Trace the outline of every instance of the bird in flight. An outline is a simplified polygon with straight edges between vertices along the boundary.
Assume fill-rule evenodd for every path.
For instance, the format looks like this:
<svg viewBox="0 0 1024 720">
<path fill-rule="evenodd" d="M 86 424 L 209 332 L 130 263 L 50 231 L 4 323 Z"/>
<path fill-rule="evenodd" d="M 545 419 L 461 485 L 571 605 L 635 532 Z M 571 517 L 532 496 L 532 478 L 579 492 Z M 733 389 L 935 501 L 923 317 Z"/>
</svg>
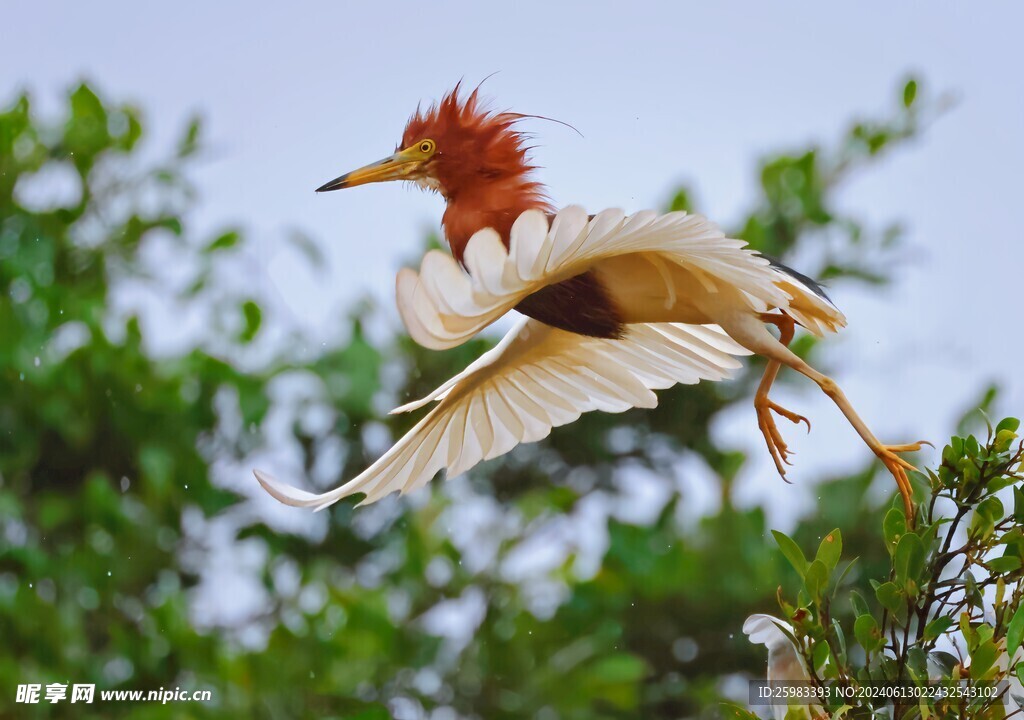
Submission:
<svg viewBox="0 0 1024 720">
<path fill-rule="evenodd" d="M 717 226 L 698 214 L 641 212 L 628 216 L 615 208 L 591 215 L 575 205 L 556 212 L 534 175 L 520 121 L 531 116 L 487 110 L 475 91 L 462 97 L 458 85 L 437 104 L 410 117 L 395 154 L 323 184 L 318 193 L 401 179 L 440 193 L 447 205 L 441 222 L 452 254 L 433 249 L 424 256 L 419 272 L 406 267 L 397 276 L 397 305 L 413 340 L 430 349 L 446 349 L 461 344 L 514 308 L 524 316 L 495 347 L 426 397 L 393 410 L 398 414 L 434 404 L 429 413 L 364 472 L 335 489 L 318 495 L 281 483 L 259 470 L 254 473 L 267 492 L 285 504 L 322 509 L 349 495 L 364 493 L 363 504 L 421 487 L 443 468 L 451 478 L 522 443 L 537 441 L 588 411 L 620 412 L 632 407 L 653 408 L 658 402 L 653 391 L 681 383 L 726 379 L 740 364 L 736 356 L 759 354 L 769 361 L 753 401 L 758 424 L 779 473 L 784 477 L 790 454 L 772 413 L 797 423 L 810 421 L 770 400 L 769 391 L 781 367 L 789 367 L 811 379 L 833 400 L 863 440 L 895 478 L 909 518 L 914 516 L 907 462 L 898 454 L 919 450 L 922 442 L 886 446 L 875 437 L 834 381 L 809 365 L 788 348 L 797 324 L 818 337 L 841 329 L 846 319 L 815 281 L 723 234 Z M 778 339 L 766 327 L 777 326 Z"/>
</svg>

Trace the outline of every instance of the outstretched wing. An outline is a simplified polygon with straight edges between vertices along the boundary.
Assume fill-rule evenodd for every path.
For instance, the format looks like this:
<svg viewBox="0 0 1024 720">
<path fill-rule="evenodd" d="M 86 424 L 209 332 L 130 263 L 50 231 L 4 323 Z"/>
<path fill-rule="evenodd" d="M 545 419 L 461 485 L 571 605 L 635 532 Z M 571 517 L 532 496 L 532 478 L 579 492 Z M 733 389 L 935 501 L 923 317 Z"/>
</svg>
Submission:
<svg viewBox="0 0 1024 720">
<path fill-rule="evenodd" d="M 392 412 L 406 412 L 438 400 L 438 404 L 385 454 L 357 477 L 328 493 L 314 494 L 280 483 L 258 470 L 254 473 L 266 491 L 284 504 L 322 509 L 351 494 L 365 493 L 364 505 L 395 491 L 405 493 L 423 486 L 443 467 L 452 478 L 480 462 L 506 453 L 520 443 L 537 441 L 547 436 L 552 428 L 572 422 L 587 411 L 621 412 L 633 407 L 655 407 L 658 399 L 652 390 L 726 377 L 741 364 L 732 356 L 750 354 L 715 326 L 699 326 L 667 323 L 631 325 L 623 339 L 598 339 L 572 334 L 524 317 L 499 344 L 424 399 L 403 406 Z"/>
<path fill-rule="evenodd" d="M 634 253 L 646 253 L 685 267 L 712 288 L 716 281 L 738 288 L 755 313 L 775 306 L 792 311 L 793 317 L 816 333 L 844 323 L 842 316 L 824 296 L 819 295 L 796 275 L 783 270 L 747 247 L 745 241 L 727 238 L 716 225 L 700 215 L 675 212 L 659 215 L 649 210 L 626 217 L 620 209 L 609 209 L 590 217 L 582 208 L 572 205 L 559 212 L 549 226 L 547 216 L 538 210 L 525 211 L 513 224 L 508 251 L 497 233 L 489 228 L 479 231 L 469 240 L 463 258 L 468 275 L 449 254 L 436 250 L 426 253 L 419 272 L 404 268 L 397 277 L 397 304 L 410 335 L 422 346 L 434 349 L 450 348 L 462 343 L 538 290 L 587 271 L 599 261 Z"/>
</svg>

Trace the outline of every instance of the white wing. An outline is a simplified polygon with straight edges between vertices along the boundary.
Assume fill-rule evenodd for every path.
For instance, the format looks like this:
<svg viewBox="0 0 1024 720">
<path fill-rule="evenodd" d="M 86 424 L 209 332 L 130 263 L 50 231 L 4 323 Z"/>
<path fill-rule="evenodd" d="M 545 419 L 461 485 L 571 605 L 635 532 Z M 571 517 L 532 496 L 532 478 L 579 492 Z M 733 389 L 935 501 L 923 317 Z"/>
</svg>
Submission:
<svg viewBox="0 0 1024 720">
<path fill-rule="evenodd" d="M 484 229 L 471 236 L 463 257 L 468 275 L 450 255 L 437 250 L 426 253 L 419 272 L 404 268 L 397 277 L 397 301 L 401 316 L 412 337 L 423 346 L 437 350 L 457 346 L 517 305 L 521 300 L 544 287 L 584 272 L 602 260 L 634 253 L 654 254 L 666 262 L 683 266 L 713 289 L 715 279 L 740 289 L 755 313 L 774 306 L 788 310 L 801 323 L 816 333 L 845 323 L 841 313 L 829 302 L 797 278 L 750 249 L 744 241 L 727 238 L 716 225 L 700 215 L 675 212 L 659 215 L 649 210 L 626 217 L 620 209 L 608 209 L 590 218 L 581 207 L 569 206 L 558 213 L 549 227 L 547 217 L 537 209 L 524 212 L 513 224 L 508 251 L 494 229 Z"/>
<path fill-rule="evenodd" d="M 795 684 L 810 683 L 810 676 L 802 659 L 792 641 L 785 632 L 793 634 L 793 628 L 786 622 L 765 614 L 757 614 L 747 617 L 742 629 L 752 643 L 765 645 L 768 650 L 768 659 L 767 680 L 775 687 Z M 790 708 L 782 704 L 775 704 L 772 709 L 777 720 L 782 720 L 790 716 Z M 803 706 L 801 716 L 806 718 L 817 717 L 821 709 L 818 705 Z"/>
<path fill-rule="evenodd" d="M 373 502 L 394 491 L 408 492 L 422 486 L 444 467 L 452 478 L 480 462 L 506 453 L 518 444 L 546 438 L 552 428 L 572 422 L 587 411 L 621 412 L 633 407 L 655 407 L 658 399 L 652 390 L 666 388 L 678 383 L 693 384 L 703 379 L 721 380 L 741 364 L 732 356 L 750 354 L 715 326 L 668 324 L 630 325 L 624 338 L 613 340 L 590 338 L 563 331 L 523 318 L 498 345 L 424 399 L 405 405 L 392 412 L 406 412 L 437 400 L 439 404 L 366 471 L 333 491 L 317 495 L 282 484 L 258 470 L 255 475 L 266 491 L 284 504 L 322 509 L 355 492 L 367 495 L 361 504 Z"/>
</svg>

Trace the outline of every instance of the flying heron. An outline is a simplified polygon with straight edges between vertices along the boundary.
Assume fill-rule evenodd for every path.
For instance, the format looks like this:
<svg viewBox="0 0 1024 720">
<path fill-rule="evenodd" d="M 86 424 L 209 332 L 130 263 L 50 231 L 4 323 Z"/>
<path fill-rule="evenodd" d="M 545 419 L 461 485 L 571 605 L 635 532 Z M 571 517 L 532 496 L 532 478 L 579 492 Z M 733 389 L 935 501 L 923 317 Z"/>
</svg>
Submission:
<svg viewBox="0 0 1024 720">
<path fill-rule="evenodd" d="M 362 503 L 373 502 L 394 491 L 407 492 L 423 485 L 445 467 L 450 478 L 523 442 L 535 441 L 593 409 L 615 412 L 657 405 L 655 390 L 682 383 L 724 379 L 740 364 L 734 356 L 759 354 L 769 361 L 754 398 L 757 421 L 778 471 L 784 477 L 790 453 L 772 414 L 810 426 L 809 420 L 773 402 L 768 394 L 781 367 L 789 367 L 811 379 L 832 399 L 870 449 L 895 478 L 908 518 L 913 518 L 912 488 L 906 472 L 915 468 L 898 454 L 919 450 L 922 442 L 888 446 L 877 439 L 834 382 L 788 349 L 796 324 L 819 337 L 845 327 L 846 319 L 815 281 L 723 234 L 716 225 L 698 214 L 641 212 L 628 216 L 615 208 L 592 215 L 575 206 L 555 212 L 542 185 L 534 179 L 525 136 L 517 124 L 528 115 L 487 110 L 474 92 L 462 97 L 458 85 L 438 103 L 411 116 L 393 155 L 329 181 L 318 193 L 385 181 L 406 180 L 441 194 L 447 205 L 441 222 L 452 255 L 435 250 L 425 254 L 419 272 L 406 268 L 397 276 L 397 304 L 410 336 L 429 349 L 458 346 L 514 308 L 524 316 L 498 345 L 426 397 L 391 412 L 406 412 L 437 402 L 431 411 L 366 471 L 334 490 L 318 495 L 282 484 L 258 470 L 255 477 L 281 503 L 321 509 L 351 494 L 365 493 Z M 778 339 L 766 326 L 778 326 Z"/>
</svg>

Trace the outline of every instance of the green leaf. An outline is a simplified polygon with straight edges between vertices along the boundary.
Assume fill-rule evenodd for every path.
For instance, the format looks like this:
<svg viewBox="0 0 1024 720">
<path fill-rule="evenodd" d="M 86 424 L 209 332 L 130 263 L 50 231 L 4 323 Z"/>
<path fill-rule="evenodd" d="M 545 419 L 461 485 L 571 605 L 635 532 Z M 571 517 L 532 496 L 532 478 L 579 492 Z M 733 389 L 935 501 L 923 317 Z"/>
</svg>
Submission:
<svg viewBox="0 0 1024 720">
<path fill-rule="evenodd" d="M 109 145 L 110 140 L 107 111 L 97 95 L 86 84 L 80 84 L 70 96 L 71 116 L 64 138 L 66 149 L 73 154 L 73 161 L 80 170 L 84 170 L 91 166 L 94 157 Z"/>
<path fill-rule="evenodd" d="M 808 569 L 808 561 L 799 546 L 790 538 L 780 531 L 772 530 L 772 533 L 779 547 L 783 554 L 801 577 L 804 578 Z"/>
<path fill-rule="evenodd" d="M 969 533 L 973 538 L 986 539 L 993 533 L 995 524 L 1004 517 L 1004 509 L 1002 503 L 997 496 L 989 496 L 976 506 L 969 528 Z"/>
<path fill-rule="evenodd" d="M 669 212 L 675 212 L 680 211 L 691 212 L 695 209 L 690 195 L 686 188 L 680 188 L 673 197 L 669 204 Z"/>
<path fill-rule="evenodd" d="M 976 458 L 979 454 L 981 449 L 980 444 L 976 437 L 972 434 L 966 438 L 964 448 L 967 455 L 972 458 Z"/>
<path fill-rule="evenodd" d="M 805 720 L 808 716 L 806 707 L 798 704 L 793 704 L 786 709 L 786 713 L 783 720 Z"/>
<path fill-rule="evenodd" d="M 855 622 L 854 629 L 854 634 L 858 642 L 867 653 L 871 653 L 877 651 L 885 644 L 877 621 L 872 615 L 866 614 L 858 617 Z"/>
<path fill-rule="evenodd" d="M 261 311 L 259 307 L 255 302 L 248 300 L 243 303 L 242 308 L 245 324 L 244 328 L 240 335 L 240 339 L 245 342 L 251 341 L 255 336 L 259 330 L 261 325 Z"/>
<path fill-rule="evenodd" d="M 982 608 L 983 598 L 983 594 L 977 582 L 972 573 L 967 572 L 962 575 L 964 586 L 964 598 L 972 605 L 978 608 Z"/>
<path fill-rule="evenodd" d="M 1002 519 L 1005 513 L 1004 507 L 1001 501 L 998 497 L 988 497 L 978 505 L 976 512 L 984 515 L 993 522 L 997 522 Z"/>
<path fill-rule="evenodd" d="M 1017 608 L 1007 627 L 1006 637 L 1007 651 L 1008 656 L 1012 658 L 1024 638 L 1024 604 Z"/>
<path fill-rule="evenodd" d="M 1004 488 L 1015 484 L 1018 480 L 1014 476 L 1008 475 L 1006 476 L 996 477 L 989 480 L 986 489 L 988 493 L 995 493 Z"/>
<path fill-rule="evenodd" d="M 1007 417 L 1000 421 L 996 426 L 995 430 L 996 434 L 1005 430 L 1012 432 L 1016 432 L 1020 426 L 1020 420 L 1013 417 Z"/>
<path fill-rule="evenodd" d="M 723 702 L 720 707 L 726 720 L 759 720 L 757 715 L 732 703 Z"/>
<path fill-rule="evenodd" d="M 204 253 L 211 253 L 233 247 L 238 244 L 241 238 L 240 232 L 235 231 L 229 231 L 222 234 L 209 243 L 204 249 Z"/>
<path fill-rule="evenodd" d="M 894 582 L 886 582 L 879 586 L 876 592 L 876 596 L 879 602 L 895 616 L 899 618 L 904 618 L 906 613 L 906 600 L 905 596 L 899 587 Z"/>
<path fill-rule="evenodd" d="M 175 217 L 165 217 L 153 223 L 152 227 L 161 227 L 169 231 L 176 236 L 180 236 L 183 234 L 184 230 L 181 218 Z"/>
<path fill-rule="evenodd" d="M 917 83 L 914 79 L 909 79 L 905 85 L 903 91 L 903 103 L 906 108 L 910 108 L 914 102 L 916 97 L 918 88 Z"/>
<path fill-rule="evenodd" d="M 195 153 L 198 148 L 199 137 L 202 129 L 202 121 L 200 117 L 196 116 L 191 119 L 184 134 L 179 142 L 177 153 L 179 157 L 186 157 Z"/>
<path fill-rule="evenodd" d="M 953 619 L 947 616 L 943 616 L 937 618 L 928 624 L 924 631 L 924 640 L 934 640 L 943 634 L 953 623 Z"/>
<path fill-rule="evenodd" d="M 980 643 L 970 655 L 971 659 L 970 673 L 971 677 L 977 680 L 983 679 L 996 662 L 998 655 L 998 650 L 994 642 L 990 639 Z"/>
<path fill-rule="evenodd" d="M 928 673 L 927 654 L 918 646 L 911 646 L 907 651 L 907 668 L 915 684 L 922 685 L 928 683 Z"/>
<path fill-rule="evenodd" d="M 837 643 L 840 657 L 836 658 L 836 661 L 842 664 L 846 664 L 847 646 L 846 637 L 841 625 L 836 618 L 832 618 L 831 624 Z"/>
<path fill-rule="evenodd" d="M 963 441 L 959 438 L 953 438 L 954 441 L 959 440 L 959 443 L 952 443 L 944 447 L 942 451 L 942 462 L 951 466 L 956 466 L 958 462 L 963 456 Z"/>
<path fill-rule="evenodd" d="M 955 436 L 951 438 L 950 445 L 951 449 L 958 459 L 964 455 L 965 451 L 965 439 L 961 437 Z"/>
<path fill-rule="evenodd" d="M 994 573 L 1001 574 L 1014 572 L 1022 567 L 1022 563 L 1019 557 L 1008 555 L 988 560 L 989 569 Z"/>
<path fill-rule="evenodd" d="M 805 577 L 805 587 L 810 597 L 815 604 L 820 604 L 824 591 L 827 587 L 829 579 L 829 570 L 824 563 L 819 560 L 814 560 L 808 567 Z"/>
<path fill-rule="evenodd" d="M 858 591 L 852 590 L 850 596 L 851 604 L 854 610 L 854 614 L 858 616 L 863 615 L 870 614 L 869 606 L 863 596 Z"/>
<path fill-rule="evenodd" d="M 970 613 L 964 612 L 960 614 L 959 624 L 960 630 L 967 644 L 969 649 L 974 647 L 978 643 L 976 630 L 972 627 L 971 622 Z"/>
<path fill-rule="evenodd" d="M 842 550 L 842 536 L 840 530 L 837 528 L 824 537 L 818 549 L 815 559 L 821 561 L 830 571 L 835 569 L 841 556 Z"/>
<path fill-rule="evenodd" d="M 829 659 L 831 655 L 831 649 L 827 642 L 820 642 L 814 645 L 812 657 L 813 666 L 816 671 L 819 671 Z M 835 662 L 833 659 L 833 665 Z"/>
<path fill-rule="evenodd" d="M 894 555 L 899 540 L 907 531 L 906 517 L 903 510 L 899 508 L 893 507 L 887 513 L 883 521 L 883 532 L 887 549 L 891 555 Z"/>
<path fill-rule="evenodd" d="M 998 453 L 1004 453 L 1009 450 L 1013 442 L 1018 436 L 1016 433 L 1008 429 L 1002 429 L 997 432 L 993 444 L 993 449 Z"/>
<path fill-rule="evenodd" d="M 1016 522 L 1024 522 L 1024 492 L 1022 492 L 1020 488 L 1015 486 L 1013 489 L 1014 504 L 1013 517 Z"/>
<path fill-rule="evenodd" d="M 926 550 L 920 537 L 914 533 L 906 533 L 899 539 L 895 553 L 893 563 L 897 584 L 905 587 L 909 581 L 917 582 L 924 569 Z"/>
</svg>

